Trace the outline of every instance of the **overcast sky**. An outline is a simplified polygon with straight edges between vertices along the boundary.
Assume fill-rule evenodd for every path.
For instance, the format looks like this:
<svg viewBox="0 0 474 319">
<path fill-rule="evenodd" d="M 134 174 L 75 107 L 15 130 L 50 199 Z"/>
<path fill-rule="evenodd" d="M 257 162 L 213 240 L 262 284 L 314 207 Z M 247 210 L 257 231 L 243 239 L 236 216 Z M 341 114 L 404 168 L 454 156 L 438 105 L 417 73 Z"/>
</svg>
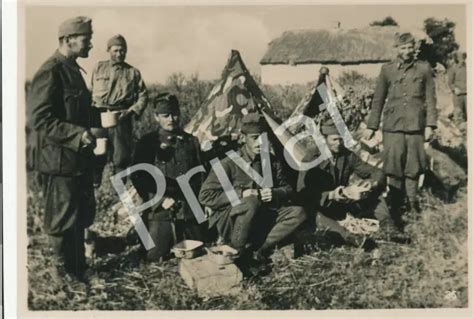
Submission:
<svg viewBox="0 0 474 319">
<path fill-rule="evenodd" d="M 260 73 L 259 62 L 266 50 L 269 42 L 287 30 L 333 28 L 337 21 L 341 21 L 341 28 L 356 28 L 368 26 L 370 22 L 391 16 L 403 27 L 422 27 L 423 20 L 429 17 L 441 19 L 448 18 L 456 23 L 455 37 L 463 50 L 466 46 L 466 31 L 465 10 L 463 5 L 406 5 L 328 6 L 315 5 L 311 6 L 253 6 L 239 7 L 233 6 L 165 7 L 161 6 L 137 7 L 28 7 L 26 11 L 26 39 L 26 77 L 31 78 L 42 63 L 53 53 L 57 46 L 57 29 L 62 20 L 83 14 L 93 19 L 93 46 L 89 58 L 77 61 L 90 75 L 93 66 L 97 61 L 107 59 L 106 41 L 115 34 L 120 33 L 127 39 L 129 49 L 127 61 L 139 69 L 147 83 L 163 82 L 171 73 L 180 71 L 186 74 L 199 73 L 200 78 L 207 79 L 218 78 L 232 48 L 239 50 L 247 66 L 252 73 Z"/>
</svg>

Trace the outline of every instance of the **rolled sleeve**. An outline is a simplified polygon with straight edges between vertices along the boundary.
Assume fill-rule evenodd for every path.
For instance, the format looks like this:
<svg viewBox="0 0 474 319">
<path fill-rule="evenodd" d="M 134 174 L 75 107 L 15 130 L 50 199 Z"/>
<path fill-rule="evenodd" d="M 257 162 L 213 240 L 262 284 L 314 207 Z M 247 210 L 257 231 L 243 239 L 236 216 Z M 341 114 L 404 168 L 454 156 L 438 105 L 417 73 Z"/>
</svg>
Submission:
<svg viewBox="0 0 474 319">
<path fill-rule="evenodd" d="M 139 71 L 137 70 L 136 70 L 137 92 L 137 100 L 130 108 L 139 118 L 144 111 L 147 105 L 148 101 L 148 94 L 147 89 Z"/>
</svg>

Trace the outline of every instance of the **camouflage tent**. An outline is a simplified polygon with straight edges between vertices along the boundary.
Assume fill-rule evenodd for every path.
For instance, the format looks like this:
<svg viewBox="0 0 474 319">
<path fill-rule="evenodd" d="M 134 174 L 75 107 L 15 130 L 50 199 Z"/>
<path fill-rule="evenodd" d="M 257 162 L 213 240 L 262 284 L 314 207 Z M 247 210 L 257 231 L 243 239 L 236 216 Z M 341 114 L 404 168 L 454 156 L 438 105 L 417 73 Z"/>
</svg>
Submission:
<svg viewBox="0 0 474 319">
<path fill-rule="evenodd" d="M 238 134 L 240 130 L 241 119 L 245 114 L 264 110 L 268 114 L 273 114 L 272 107 L 247 69 L 238 51 L 232 50 L 229 58 L 224 68 L 220 81 L 215 85 L 202 106 L 199 110 L 193 117 L 185 128 L 188 133 L 192 134 L 198 138 L 201 144 L 202 151 L 209 151 L 213 146 L 214 142 L 228 137 L 235 138 Z"/>
</svg>

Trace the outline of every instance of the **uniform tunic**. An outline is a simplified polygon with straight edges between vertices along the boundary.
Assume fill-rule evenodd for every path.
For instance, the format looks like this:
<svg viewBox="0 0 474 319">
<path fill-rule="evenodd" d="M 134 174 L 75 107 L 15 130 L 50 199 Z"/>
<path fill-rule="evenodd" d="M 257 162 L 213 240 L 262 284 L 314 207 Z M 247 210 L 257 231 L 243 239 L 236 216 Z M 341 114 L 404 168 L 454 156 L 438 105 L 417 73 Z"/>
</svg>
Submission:
<svg viewBox="0 0 474 319">
<path fill-rule="evenodd" d="M 143 136 L 137 144 L 133 160 L 133 164 L 147 163 L 156 166 L 167 179 L 167 183 L 164 197 L 172 197 L 176 202 L 176 210 L 166 210 L 161 206 L 163 199 L 146 213 L 145 220 L 151 236 L 155 243 L 156 247 L 147 252 L 147 259 L 152 260 L 157 260 L 167 254 L 174 242 L 172 227 L 177 227 L 175 231 L 178 240 L 183 238 L 200 240 L 204 239 L 203 225 L 198 225 L 193 213 L 176 182 L 176 178 L 186 173 L 194 167 L 201 165 L 199 142 L 195 137 L 182 131 L 171 133 L 161 130 L 157 130 Z M 157 186 L 153 178 L 147 172 L 137 171 L 132 176 L 132 181 L 139 195 L 146 201 L 155 195 Z M 202 174 L 198 173 L 191 178 L 190 184 L 197 197 L 203 179 Z M 166 143 L 168 147 L 162 147 Z M 164 185 L 157 185 L 163 188 Z"/>
<path fill-rule="evenodd" d="M 289 201 L 293 196 L 293 191 L 290 185 L 286 182 L 281 165 L 275 158 L 271 159 L 271 169 L 274 183 L 273 192 L 274 199 L 270 204 L 264 203 L 254 195 L 242 199 L 242 192 L 247 189 L 256 189 L 260 188 L 250 176 L 240 168 L 237 164 L 227 157 L 221 161 L 222 166 L 241 201 L 239 205 L 232 207 L 214 171 L 210 172 L 200 191 L 199 199 L 202 204 L 212 209 L 213 213 L 209 218 L 210 227 L 215 225 L 220 236 L 227 242 L 237 249 L 241 249 L 250 243 L 263 249 L 269 249 L 293 233 L 306 219 L 306 215 L 302 207 L 289 205 Z M 251 167 L 261 175 L 261 163 L 259 155 L 253 158 L 242 147 L 240 154 L 245 161 L 250 163 Z"/>
<path fill-rule="evenodd" d="M 448 71 L 448 84 L 450 88 L 453 93 L 454 114 L 457 120 L 467 120 L 466 102 L 467 104 L 467 77 L 466 66 L 465 62 L 464 62 L 453 65 Z M 458 93 L 455 93 L 455 88 L 458 88 Z"/>
<path fill-rule="evenodd" d="M 91 98 L 81 73 L 80 68 L 74 60 L 67 58 L 58 51 L 43 64 L 35 75 L 32 81 L 28 99 L 28 114 L 29 126 L 33 128 L 35 142 L 33 156 L 34 167 L 41 175 L 45 204 L 44 228 L 46 233 L 50 235 L 50 240 L 56 257 L 66 264 L 67 268 L 79 275 L 84 268 L 85 261 L 84 252 L 84 229 L 92 224 L 95 214 L 95 201 L 92 181 L 93 157 L 92 148 L 82 148 L 81 139 L 84 132 L 99 121 L 99 115 L 96 109 L 91 107 Z"/>
<path fill-rule="evenodd" d="M 436 127 L 437 118 L 435 85 L 431 67 L 427 62 L 419 61 L 414 61 L 406 63 L 396 60 L 382 66 L 381 72 L 377 84 L 367 125 L 369 129 L 377 130 L 383 117 L 384 168 L 385 174 L 401 179 L 405 176 L 415 179 L 424 171 L 426 164 L 423 135 L 425 127 Z"/>
<path fill-rule="evenodd" d="M 110 61 L 100 61 L 96 66 L 92 74 L 92 94 L 93 106 L 106 110 L 112 111 L 129 109 L 139 116 L 142 114 L 147 105 L 148 97 L 147 90 L 140 73 L 137 69 L 125 62 L 117 63 Z M 125 169 L 130 163 L 133 151 L 132 134 L 133 127 L 131 116 L 127 119 L 122 121 L 115 127 L 107 129 L 109 140 L 109 146 L 112 162 L 118 170 Z M 98 161 L 98 170 L 101 174 L 105 162 L 99 158 Z"/>
<path fill-rule="evenodd" d="M 311 217 L 310 221 L 314 229 L 315 226 L 322 229 L 328 229 L 339 234 L 344 238 L 349 234 L 348 230 L 338 224 L 333 220 L 343 220 L 348 212 L 357 217 L 377 218 L 381 225 L 393 224 L 388 207 L 384 199 L 380 194 L 385 185 L 385 178 L 383 172 L 379 169 L 364 162 L 354 153 L 344 149 L 340 154 L 334 155 L 333 160 L 325 160 L 318 166 L 308 171 L 301 172 L 298 181 L 298 188 L 300 197 Z M 360 178 L 378 182 L 378 186 L 366 199 L 352 203 L 341 203 L 329 199 L 329 193 L 340 186 L 349 186 L 350 177 L 354 174 Z"/>
<path fill-rule="evenodd" d="M 93 154 L 91 148 L 83 149 L 80 142 L 82 134 L 94 123 L 98 122 L 98 111 L 90 107 L 90 94 L 80 72 L 80 68 L 75 61 L 68 58 L 57 52 L 44 63 L 33 78 L 28 100 L 28 106 L 30 126 L 34 128 L 36 139 L 34 164 L 37 171 L 47 176 L 44 183 L 46 200 L 45 223 L 45 231 L 50 234 L 58 234 L 72 227 L 76 220 L 86 227 L 92 223 L 95 211 L 95 201 L 90 176 L 92 169 Z"/>
</svg>

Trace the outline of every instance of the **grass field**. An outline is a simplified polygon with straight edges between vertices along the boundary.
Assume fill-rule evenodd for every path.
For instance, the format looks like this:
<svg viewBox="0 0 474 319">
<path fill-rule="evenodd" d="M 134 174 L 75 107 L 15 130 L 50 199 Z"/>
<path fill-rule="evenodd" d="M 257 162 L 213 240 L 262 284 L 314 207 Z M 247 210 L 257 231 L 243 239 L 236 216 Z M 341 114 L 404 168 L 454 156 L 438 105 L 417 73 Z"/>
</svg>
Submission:
<svg viewBox="0 0 474 319">
<path fill-rule="evenodd" d="M 381 242 L 377 251 L 367 252 L 357 248 L 329 246 L 320 233 L 316 234 L 309 254 L 293 260 L 287 258 L 285 253 L 278 251 L 273 256 L 274 264 L 272 273 L 267 276 L 245 281 L 243 291 L 239 296 L 204 299 L 188 289 L 178 273 L 177 260 L 172 260 L 159 264 L 139 264 L 135 247 L 127 247 L 124 251 L 98 256 L 94 262 L 95 275 L 88 295 L 75 291 L 73 287 L 60 288 L 52 285 L 49 270 L 51 258 L 45 236 L 41 231 L 43 211 L 41 204 L 42 195 L 31 173 L 28 179 L 28 266 L 29 282 L 28 305 L 31 310 L 93 310 L 232 309 L 364 309 L 399 308 L 468 307 L 467 221 L 467 192 L 465 188 L 459 190 L 456 201 L 450 204 L 445 204 L 425 190 L 422 195 L 422 215 L 410 217 L 406 230 L 412 240 L 411 245 Z M 116 214 L 118 198 L 108 182 L 96 192 L 98 211 L 94 228 L 102 236 L 121 243 L 121 237 L 130 226 L 127 221 Z M 444 96 L 440 99 L 446 104 L 450 97 Z"/>
</svg>

